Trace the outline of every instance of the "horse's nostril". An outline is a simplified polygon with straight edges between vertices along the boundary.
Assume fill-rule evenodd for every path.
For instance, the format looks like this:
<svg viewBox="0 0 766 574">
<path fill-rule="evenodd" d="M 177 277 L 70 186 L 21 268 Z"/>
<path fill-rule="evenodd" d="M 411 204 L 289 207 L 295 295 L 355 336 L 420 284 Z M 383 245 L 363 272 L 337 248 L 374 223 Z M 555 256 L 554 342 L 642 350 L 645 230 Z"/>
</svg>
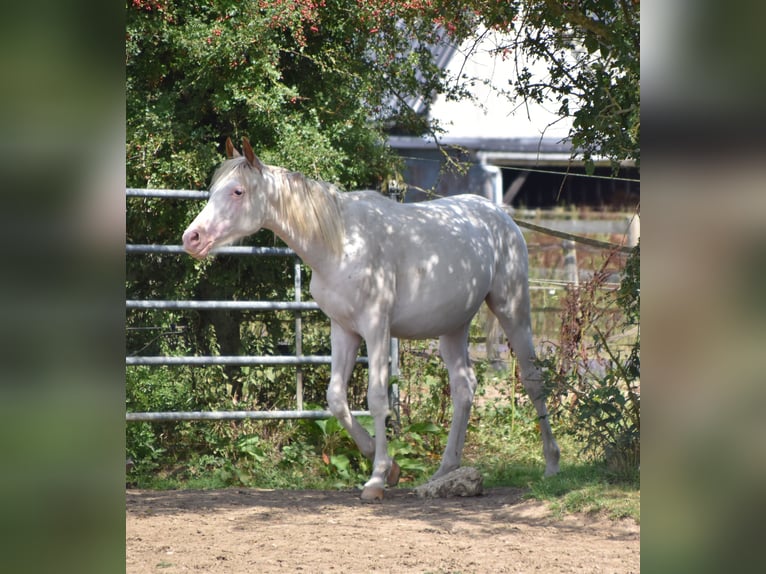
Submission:
<svg viewBox="0 0 766 574">
<path fill-rule="evenodd" d="M 198 231 L 194 230 L 187 230 L 183 235 L 182 239 L 184 246 L 189 247 L 194 247 L 200 243 L 200 235 Z"/>
</svg>

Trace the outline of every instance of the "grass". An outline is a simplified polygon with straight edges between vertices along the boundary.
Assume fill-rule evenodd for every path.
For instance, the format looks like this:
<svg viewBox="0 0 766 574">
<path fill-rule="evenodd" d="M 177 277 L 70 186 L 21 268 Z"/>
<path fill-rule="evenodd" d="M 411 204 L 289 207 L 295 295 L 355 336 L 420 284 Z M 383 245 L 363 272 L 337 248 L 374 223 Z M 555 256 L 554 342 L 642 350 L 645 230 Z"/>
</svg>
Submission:
<svg viewBox="0 0 766 574">
<path fill-rule="evenodd" d="M 488 467 L 484 461 L 479 460 L 472 463 L 477 467 L 485 478 L 484 485 L 488 488 L 504 486 L 527 489 L 526 498 L 547 502 L 556 517 L 571 513 L 581 513 L 602 515 L 612 519 L 630 518 L 640 524 L 640 482 L 638 476 L 617 478 L 606 470 L 605 464 L 598 462 L 590 462 L 562 463 L 560 472 L 556 476 L 544 478 L 542 461 L 536 464 L 521 464 L 507 463 L 498 465 L 493 461 Z"/>
<path fill-rule="evenodd" d="M 543 501 L 548 504 L 555 515 L 561 516 L 568 513 L 598 514 L 613 519 L 631 518 L 640 524 L 640 474 L 636 471 L 618 475 L 608 469 L 604 462 L 591 460 L 581 454 L 582 446 L 572 437 L 556 429 L 554 431 L 561 450 L 560 472 L 556 476 L 544 478 L 543 473 L 545 466 L 539 434 L 531 414 L 523 410 L 516 413 L 518 419 L 512 434 L 501 421 L 480 417 L 477 423 L 469 427 L 463 464 L 476 466 L 484 477 L 484 485 L 489 488 L 504 486 L 525 489 L 527 498 Z"/>
<path fill-rule="evenodd" d="M 559 474 L 533 483 L 530 488 L 529 497 L 548 502 L 553 512 L 559 516 L 569 513 L 583 513 L 604 515 L 612 519 L 630 518 L 640 524 L 640 487 L 637 476 L 634 480 L 615 482 L 613 477 L 607 472 L 602 463 L 583 463 L 569 466 L 564 466 Z"/>
</svg>

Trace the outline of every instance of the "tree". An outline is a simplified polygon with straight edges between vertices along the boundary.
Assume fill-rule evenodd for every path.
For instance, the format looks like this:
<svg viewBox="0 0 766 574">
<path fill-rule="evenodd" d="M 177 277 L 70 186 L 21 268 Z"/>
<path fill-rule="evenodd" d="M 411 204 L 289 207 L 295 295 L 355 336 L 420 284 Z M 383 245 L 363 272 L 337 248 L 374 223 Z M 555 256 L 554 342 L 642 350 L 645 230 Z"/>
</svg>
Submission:
<svg viewBox="0 0 766 574">
<path fill-rule="evenodd" d="M 399 17 L 415 26 L 424 20 L 440 26 L 452 42 L 459 43 L 481 34 L 497 33 L 506 40 L 495 49 L 501 65 L 514 65 L 515 77 L 504 92 L 511 101 L 558 102 L 558 116 L 574 120 L 570 136 L 575 153 L 583 155 L 587 167 L 593 168 L 593 155 L 600 155 L 610 159 L 615 167 L 623 160 L 640 160 L 640 4 L 638 0 L 519 0 L 515 1 L 479 0 L 457 3 L 446 0 L 396 2 L 373 0 L 374 5 L 396 5 L 400 10 Z M 449 97 L 468 97 L 471 84 L 486 81 L 486 78 L 457 77 L 436 79 L 443 84 L 436 88 Z M 540 63 L 547 72 L 544 76 L 533 73 L 534 63 Z M 422 38 L 422 31 L 415 31 L 415 38 Z M 467 58 L 472 54 L 469 43 Z"/>
<path fill-rule="evenodd" d="M 559 102 L 559 116 L 573 118 L 572 143 L 575 148 L 581 150 L 588 166 L 592 167 L 592 156 L 598 154 L 610 158 L 615 166 L 621 161 L 631 159 L 640 162 L 640 17 L 638 0 L 578 0 L 563 2 L 552 0 L 524 1 L 524 9 L 514 30 L 516 39 L 503 49 L 545 62 L 549 75 L 546 79 L 534 78 L 527 67 L 522 66 L 512 87 L 520 97 L 539 102 L 547 98 Z"/>
<path fill-rule="evenodd" d="M 574 117 L 572 141 L 588 160 L 598 152 L 616 161 L 639 158 L 638 3 L 634 1 L 474 0 L 460 3 L 444 0 L 129 0 L 127 7 L 126 54 L 127 135 L 126 154 L 128 187 L 205 189 L 214 166 L 222 159 L 224 138 L 249 136 L 263 159 L 351 189 L 376 186 L 398 167 L 396 158 L 386 145 L 386 133 L 438 134 L 436 121 L 414 111 L 408 103 L 419 99 L 427 106 L 439 93 L 449 98 L 469 97 L 471 78 L 451 78 L 434 63 L 432 48 L 441 42 L 459 43 L 483 29 L 508 33 L 510 40 L 498 53 L 511 63 L 538 58 L 548 65 L 549 78 L 535 78 L 523 64 L 507 95 L 537 101 L 549 96 L 559 102 L 560 115 Z M 133 298 L 233 297 L 286 297 L 285 279 L 290 269 L 282 263 L 218 258 L 215 275 L 205 274 L 206 265 L 184 258 L 159 256 L 127 259 L 128 293 Z M 199 206 L 190 203 L 137 199 L 129 201 L 127 219 L 130 241 L 175 243 Z M 239 353 L 242 316 L 209 312 L 199 314 L 200 326 L 212 326 L 213 334 L 194 343 L 202 352 L 218 345 L 225 354 Z M 137 331 L 128 338 L 133 353 L 151 343 L 147 335 Z M 160 321 L 157 315 L 134 313 L 128 323 Z M 275 241 L 267 232 L 252 239 L 256 243 Z M 280 336 L 278 327 L 267 326 L 274 337 Z"/>
<path fill-rule="evenodd" d="M 365 3 L 303 0 L 276 1 L 168 2 L 161 0 L 132 0 L 128 11 L 127 44 L 128 145 L 127 156 L 129 185 L 204 188 L 212 168 L 219 160 L 224 136 L 249 136 L 265 160 L 354 188 L 374 184 L 390 169 L 394 157 L 386 150 L 383 128 L 387 123 L 412 121 L 398 103 L 432 89 L 434 70 L 425 49 L 410 52 L 408 39 L 393 26 L 369 35 Z"/>
<path fill-rule="evenodd" d="M 166 0 L 131 0 L 128 5 L 126 44 L 127 90 L 127 181 L 129 187 L 204 189 L 221 155 L 225 135 L 237 139 L 245 134 L 258 143 L 258 152 L 265 161 L 354 188 L 377 185 L 397 163 L 382 137 L 386 125 L 417 126 L 421 120 L 400 104 L 408 98 L 431 90 L 436 71 L 425 48 L 409 51 L 408 37 L 392 24 L 379 34 L 368 33 L 369 15 L 363 3 L 302 0 L 274 1 L 170 2 Z M 285 299 L 289 294 L 290 262 L 217 258 L 215 274 L 204 273 L 211 263 L 196 263 L 189 259 L 161 255 L 127 259 L 127 288 L 130 298 L 223 298 Z M 141 311 L 129 314 L 128 325 L 139 327 L 164 326 L 167 332 L 182 319 L 194 322 L 193 334 L 173 339 L 193 352 L 239 354 L 242 344 L 242 322 L 251 318 L 244 314 L 208 311 L 182 317 Z M 130 199 L 126 218 L 130 243 L 175 243 L 199 206 L 187 202 Z M 165 339 L 156 340 L 149 330 L 131 330 L 128 339 L 129 353 L 162 350 Z M 283 335 L 277 320 L 263 321 L 273 347 Z M 256 243 L 274 242 L 270 233 L 260 234 L 251 240 Z M 226 369 L 229 381 L 237 380 L 239 369 Z M 232 385 L 235 396 L 242 392 L 237 383 Z"/>
</svg>

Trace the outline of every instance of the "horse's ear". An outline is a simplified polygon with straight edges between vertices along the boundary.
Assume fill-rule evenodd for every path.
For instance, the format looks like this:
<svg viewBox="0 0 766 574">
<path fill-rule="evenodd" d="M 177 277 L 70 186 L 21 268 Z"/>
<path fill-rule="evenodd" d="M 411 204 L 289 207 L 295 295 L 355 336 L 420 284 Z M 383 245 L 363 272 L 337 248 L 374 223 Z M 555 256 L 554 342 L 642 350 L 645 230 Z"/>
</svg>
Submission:
<svg viewBox="0 0 766 574">
<path fill-rule="evenodd" d="M 230 137 L 227 137 L 226 144 L 226 154 L 228 159 L 232 159 L 241 155 L 234 147 Z"/>
<path fill-rule="evenodd" d="M 251 166 L 255 168 L 262 174 L 263 169 L 263 165 L 261 161 L 256 157 L 253 151 L 249 141 L 247 137 L 242 137 L 243 148 L 244 154 L 248 162 Z"/>
</svg>

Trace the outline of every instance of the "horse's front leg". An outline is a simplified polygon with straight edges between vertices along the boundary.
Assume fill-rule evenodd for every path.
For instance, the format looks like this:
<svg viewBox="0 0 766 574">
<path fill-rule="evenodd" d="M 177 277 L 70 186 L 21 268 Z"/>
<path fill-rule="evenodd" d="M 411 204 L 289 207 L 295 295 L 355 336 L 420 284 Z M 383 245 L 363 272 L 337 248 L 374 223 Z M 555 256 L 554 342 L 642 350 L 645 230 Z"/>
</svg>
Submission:
<svg viewBox="0 0 766 574">
<path fill-rule="evenodd" d="M 388 393 L 390 332 L 388 328 L 379 330 L 374 336 L 366 338 L 369 362 L 368 405 L 369 410 L 374 420 L 375 438 L 374 436 L 375 450 L 372 476 L 365 484 L 361 497 L 364 502 L 378 501 L 383 498 L 385 484 L 393 485 L 398 482 L 399 474 L 399 469 L 395 462 L 388 455 L 386 433 L 386 418 L 389 412 Z"/>
<path fill-rule="evenodd" d="M 372 461 L 375 451 L 375 445 L 369 434 L 364 428 L 351 414 L 347 397 L 348 382 L 354 367 L 357 354 L 361 339 L 359 335 L 344 328 L 335 321 L 331 321 L 331 377 L 327 392 L 327 398 L 329 409 L 339 422 L 349 433 L 364 456 Z"/>
</svg>

